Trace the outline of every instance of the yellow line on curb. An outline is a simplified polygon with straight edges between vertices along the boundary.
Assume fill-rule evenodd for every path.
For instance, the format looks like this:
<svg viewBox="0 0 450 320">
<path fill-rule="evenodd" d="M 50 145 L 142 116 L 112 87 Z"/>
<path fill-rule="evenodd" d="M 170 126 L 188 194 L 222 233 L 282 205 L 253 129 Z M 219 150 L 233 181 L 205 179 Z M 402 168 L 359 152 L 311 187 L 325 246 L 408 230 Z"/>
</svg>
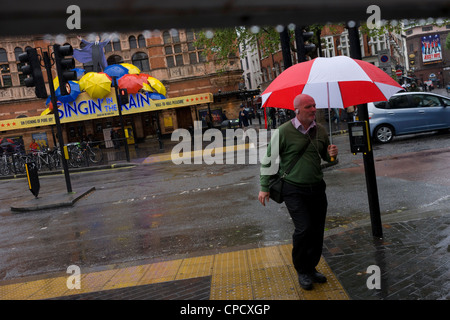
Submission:
<svg viewBox="0 0 450 320">
<path fill-rule="evenodd" d="M 70 275 L 43 279 L 12 284 L 0 285 L 0 300 L 25 300 L 46 299 L 107 290 L 208 276 L 211 276 L 210 300 L 234 299 L 253 300 L 263 299 L 277 300 L 348 300 L 349 296 L 323 258 L 318 265 L 318 271 L 322 272 L 329 280 L 323 284 L 314 284 L 314 290 L 306 291 L 299 286 L 296 272 L 291 262 L 292 245 L 277 246 L 258 248 L 204 256 L 166 261 L 124 268 L 101 271 L 81 275 L 81 289 L 68 289 L 67 282 Z"/>
</svg>

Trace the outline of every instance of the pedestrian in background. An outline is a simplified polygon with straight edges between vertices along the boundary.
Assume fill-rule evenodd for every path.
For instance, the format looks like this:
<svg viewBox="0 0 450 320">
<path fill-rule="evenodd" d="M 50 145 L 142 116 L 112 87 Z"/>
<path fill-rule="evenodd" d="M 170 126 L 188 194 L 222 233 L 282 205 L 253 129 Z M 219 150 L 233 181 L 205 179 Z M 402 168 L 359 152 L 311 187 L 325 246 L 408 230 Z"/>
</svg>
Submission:
<svg viewBox="0 0 450 320">
<path fill-rule="evenodd" d="M 278 130 L 278 141 L 280 161 L 278 171 L 283 172 L 288 168 L 292 161 L 297 161 L 295 165 L 284 180 L 282 195 L 287 208 L 294 224 L 292 259 L 297 272 L 300 285 L 307 290 L 312 290 L 313 282 L 322 283 L 327 281 L 326 277 L 317 271 L 316 267 L 321 257 L 327 208 L 326 185 L 323 179 L 323 173 L 321 167 L 321 159 L 330 162 L 332 157 L 337 157 L 339 151 L 335 145 L 330 145 L 328 134 L 325 128 L 315 122 L 316 112 L 316 105 L 314 100 L 310 95 L 300 94 L 294 100 L 294 106 L 296 117 L 280 126 Z M 269 175 L 260 175 L 261 190 L 257 199 L 265 206 L 265 200 L 269 201 Z M 309 144 L 302 156 L 298 161 L 298 155 L 309 140 Z M 267 150 L 267 156 L 271 154 L 271 145 L 275 142 L 271 141 Z M 270 164 L 265 163 L 261 167 L 268 168 Z"/>
<path fill-rule="evenodd" d="M 244 131 L 249 126 L 248 113 L 244 108 L 244 106 L 242 105 L 240 105 L 239 118 L 239 123 L 240 127 L 244 129 Z"/>
<path fill-rule="evenodd" d="M 32 141 L 29 147 L 30 151 L 38 151 L 40 148 L 39 144 L 36 143 L 35 139 L 32 139 Z"/>
<path fill-rule="evenodd" d="M 243 105 L 240 105 L 239 118 L 239 125 L 243 130 L 244 131 L 243 134 L 242 139 L 244 142 L 246 134 L 246 130 L 249 125 L 248 114 L 249 113 L 245 110 Z"/>
</svg>

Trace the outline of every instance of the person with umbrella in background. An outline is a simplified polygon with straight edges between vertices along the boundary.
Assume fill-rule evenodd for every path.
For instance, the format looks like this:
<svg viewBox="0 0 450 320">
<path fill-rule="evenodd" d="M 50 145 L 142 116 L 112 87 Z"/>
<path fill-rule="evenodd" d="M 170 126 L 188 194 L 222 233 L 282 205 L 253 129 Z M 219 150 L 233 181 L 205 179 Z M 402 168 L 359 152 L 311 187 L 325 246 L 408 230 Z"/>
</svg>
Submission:
<svg viewBox="0 0 450 320">
<path fill-rule="evenodd" d="M 294 266 L 297 272 L 300 285 L 306 290 L 312 290 L 313 282 L 322 283 L 327 281 L 326 277 L 317 271 L 316 267 L 321 257 L 327 208 L 326 185 L 323 179 L 323 173 L 321 167 L 321 159 L 330 162 L 333 157 L 337 157 L 338 153 L 337 146 L 330 144 L 326 129 L 315 122 L 316 112 L 316 102 L 310 95 L 302 94 L 295 97 L 293 104 L 296 117 L 280 126 L 278 130 L 278 135 L 274 135 L 273 139 L 278 139 L 280 162 L 280 171 L 284 172 L 292 162 L 298 160 L 298 155 L 305 145 L 309 143 L 302 156 L 293 167 L 289 174 L 285 177 L 282 192 L 283 198 L 294 224 L 293 244 L 292 257 Z M 269 182 L 270 176 L 261 174 L 260 180 L 261 188 L 257 199 L 265 206 L 265 200 L 269 201 Z M 271 140 L 267 150 L 267 155 L 270 155 L 274 140 Z M 263 163 L 261 167 L 267 167 L 271 164 Z"/>
</svg>

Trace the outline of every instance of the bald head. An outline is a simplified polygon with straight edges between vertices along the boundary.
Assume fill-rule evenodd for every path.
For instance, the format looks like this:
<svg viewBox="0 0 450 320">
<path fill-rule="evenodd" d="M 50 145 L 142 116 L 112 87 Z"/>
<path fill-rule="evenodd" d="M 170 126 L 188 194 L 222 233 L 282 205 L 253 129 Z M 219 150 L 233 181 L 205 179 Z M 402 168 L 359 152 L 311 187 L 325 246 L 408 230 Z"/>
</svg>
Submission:
<svg viewBox="0 0 450 320">
<path fill-rule="evenodd" d="M 307 129 L 311 123 L 315 120 L 316 108 L 315 100 L 310 96 L 306 94 L 300 94 L 295 97 L 293 102 L 294 110 L 297 115 L 298 120 L 304 125 Z"/>
<path fill-rule="evenodd" d="M 310 96 L 306 94 L 300 94 L 295 97 L 293 102 L 294 108 L 295 109 L 299 109 L 302 105 L 303 107 L 309 104 L 314 104 L 315 106 L 315 100 Z"/>
</svg>

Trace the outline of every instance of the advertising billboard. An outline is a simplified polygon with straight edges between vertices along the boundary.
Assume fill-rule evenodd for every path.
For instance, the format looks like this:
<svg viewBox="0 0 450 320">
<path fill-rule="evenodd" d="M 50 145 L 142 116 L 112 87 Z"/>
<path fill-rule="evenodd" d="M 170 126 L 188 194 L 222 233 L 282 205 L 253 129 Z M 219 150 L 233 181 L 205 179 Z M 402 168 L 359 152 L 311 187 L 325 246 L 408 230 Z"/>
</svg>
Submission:
<svg viewBox="0 0 450 320">
<path fill-rule="evenodd" d="M 435 35 L 423 36 L 421 39 L 422 56 L 423 64 L 435 63 L 443 61 L 442 60 L 442 51 L 441 47 L 440 36 L 437 34 L 433 34 Z"/>
</svg>

